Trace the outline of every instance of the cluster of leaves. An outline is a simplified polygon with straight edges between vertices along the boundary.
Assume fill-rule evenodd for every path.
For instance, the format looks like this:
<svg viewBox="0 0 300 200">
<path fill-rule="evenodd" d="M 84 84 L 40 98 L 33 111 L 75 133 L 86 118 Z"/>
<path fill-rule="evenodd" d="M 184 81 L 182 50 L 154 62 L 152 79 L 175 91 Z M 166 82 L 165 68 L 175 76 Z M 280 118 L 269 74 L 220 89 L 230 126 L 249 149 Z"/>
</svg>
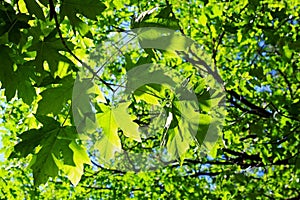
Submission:
<svg viewBox="0 0 300 200">
<path fill-rule="evenodd" d="M 241 199 L 296 199 L 300 197 L 299 178 L 300 155 L 299 150 L 300 107 L 299 46 L 299 22 L 300 5 L 295 1 L 197 1 L 193 2 L 125 0 L 104 1 L 56 0 L 18 0 L 0 2 L 0 51 L 1 111 L 1 136 L 5 160 L 1 161 L 0 197 L 13 198 L 105 198 L 140 198 Z M 163 43 L 153 32 L 167 28 L 184 35 L 197 42 L 209 58 L 190 47 L 188 52 L 174 50 L 185 49 L 189 42 L 181 37 L 163 37 L 165 46 L 159 49 L 155 45 Z M 139 50 L 131 50 L 125 53 L 125 49 L 137 44 L 119 44 L 116 32 L 128 35 L 128 29 L 149 28 L 153 31 L 142 33 L 138 40 Z M 221 137 L 209 155 L 200 153 L 199 144 L 209 147 L 216 138 L 207 138 L 205 133 L 219 135 L 222 121 L 214 120 L 224 114 L 225 104 L 227 113 Z M 208 87 L 212 80 L 224 81 L 221 89 L 226 90 L 227 102 L 223 101 L 221 94 Z M 127 72 L 133 72 L 133 80 L 127 83 L 125 97 L 117 92 Z M 176 87 L 172 88 L 160 83 L 162 79 L 171 86 L 176 82 L 187 87 L 186 93 L 176 98 Z M 150 63 L 166 67 L 158 71 L 138 71 L 138 66 Z M 143 168 L 134 159 L 148 163 L 147 169 L 160 164 L 163 168 L 153 169 L 149 172 L 138 172 Z M 198 105 L 181 97 L 187 97 L 190 90 L 195 92 Z M 153 119 L 152 115 L 153 107 L 159 108 L 165 114 Z M 146 125 L 154 134 L 149 136 L 141 130 Z M 169 154 L 168 159 L 158 157 L 165 151 L 164 146 Z M 104 162 L 116 157 L 113 165 Z M 143 153 L 154 157 L 151 161 Z M 107 45 L 115 49 L 112 54 Z M 153 83 L 147 82 L 150 74 Z M 70 180 L 75 187 L 71 186 L 66 178 Z M 203 61 L 211 61 L 206 65 Z M 160 163 L 152 163 L 156 159 Z"/>
</svg>

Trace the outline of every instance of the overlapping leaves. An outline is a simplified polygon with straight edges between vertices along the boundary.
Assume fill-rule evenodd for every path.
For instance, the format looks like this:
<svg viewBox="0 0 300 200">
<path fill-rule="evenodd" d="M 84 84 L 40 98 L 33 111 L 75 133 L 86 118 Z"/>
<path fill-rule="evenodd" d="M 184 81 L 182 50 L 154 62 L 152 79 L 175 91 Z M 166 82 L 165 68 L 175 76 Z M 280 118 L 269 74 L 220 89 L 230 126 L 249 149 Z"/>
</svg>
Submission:
<svg viewBox="0 0 300 200">
<path fill-rule="evenodd" d="M 23 65 L 17 66 L 17 71 L 10 58 L 13 52 L 6 47 L 1 49 L 1 57 L 5 60 L 4 69 L 0 76 L 8 100 L 14 97 L 16 90 L 25 103 L 29 104 L 33 102 L 36 94 L 33 84 L 39 88 L 39 99 L 37 103 L 36 118 L 42 123 L 42 127 L 26 131 L 19 135 L 20 141 L 15 147 L 15 151 L 10 157 L 25 157 L 32 153 L 33 157 L 30 166 L 33 171 L 33 175 L 36 185 L 46 182 L 49 177 L 56 177 L 60 169 L 64 171 L 75 186 L 78 182 L 83 172 L 83 166 L 90 163 L 89 159 L 85 150 L 77 141 L 78 137 L 75 132 L 99 134 L 95 147 L 100 152 L 101 162 L 105 162 L 113 158 L 116 151 L 122 151 L 121 134 L 135 142 L 141 142 L 142 139 L 138 123 L 134 122 L 137 118 L 129 111 L 132 102 L 128 103 L 121 102 L 114 107 L 107 102 L 101 90 L 89 79 L 84 79 L 74 83 L 74 74 L 68 65 L 73 64 L 66 53 L 76 47 L 64 38 L 58 37 L 58 30 L 52 25 L 52 31 L 40 21 L 45 19 L 43 11 L 39 3 L 25 0 L 25 4 L 29 13 L 39 18 L 39 22 L 28 32 L 32 35 L 30 41 L 24 49 L 32 59 Z M 156 85 L 145 85 L 150 74 L 143 72 L 134 80 L 143 79 L 144 86 L 130 85 L 136 89 L 142 89 L 133 93 L 137 101 L 143 101 L 152 106 L 162 106 L 172 117 L 170 126 L 164 123 L 167 137 L 166 146 L 172 158 L 183 158 L 189 147 L 191 142 L 197 139 L 199 143 L 203 143 L 204 138 L 199 136 L 199 131 L 205 135 L 211 120 L 207 114 L 200 114 L 197 105 L 187 100 L 178 101 L 174 100 L 170 105 L 170 99 L 166 100 L 168 92 L 166 88 Z M 67 18 L 71 25 L 85 34 L 88 26 L 83 17 L 95 20 L 105 8 L 104 4 L 99 1 L 77 1 L 65 0 L 60 2 L 60 20 Z M 159 12 L 155 13 L 156 9 L 145 12 L 133 22 L 132 28 L 149 26 L 164 27 L 179 30 L 179 25 L 169 4 Z M 161 35 L 153 34 L 153 30 L 142 35 L 139 42 L 148 54 L 151 50 L 147 49 L 156 47 L 146 45 L 154 42 L 159 43 L 168 41 L 163 48 L 170 51 L 185 50 L 192 42 L 174 34 L 159 40 Z M 161 71 L 157 71 L 151 74 L 152 81 L 157 79 L 175 85 L 173 77 L 161 76 Z M 14 30 L 17 34 L 23 28 L 27 28 L 28 16 L 22 16 L 16 19 L 24 23 Z M 20 74 L 29 74 L 35 69 L 33 76 L 29 75 L 20 82 Z M 5 24 L 3 33 L 9 32 L 8 28 L 16 28 Z M 18 82 L 17 87 L 10 84 L 11 80 Z M 11 41 L 18 45 L 19 41 L 11 37 Z M 131 69 L 137 66 L 126 66 L 125 69 Z M 95 98 L 93 102 L 89 101 L 91 96 Z M 70 109 L 72 103 L 73 112 L 65 110 Z M 74 119 L 77 131 L 72 125 Z M 41 1 L 42 5 L 47 5 L 46 1 Z M 67 120 L 69 125 L 63 125 Z M 70 113 L 74 115 L 74 118 L 70 117 Z M 149 35 L 155 38 L 149 39 Z M 28 68 L 30 64 L 32 71 Z M 162 56 L 165 51 L 161 51 Z"/>
<path fill-rule="evenodd" d="M 78 135 L 75 128 L 71 126 L 60 126 L 59 122 L 58 122 L 52 118 L 44 116 L 36 116 L 39 121 L 44 125 L 38 129 L 32 129 L 22 133 L 19 137 L 22 141 L 17 144 L 14 148 L 14 152 L 10 156 L 11 158 L 18 157 L 25 157 L 30 154 L 33 154 L 33 158 L 29 167 L 33 170 L 33 175 L 36 185 L 46 183 L 49 177 L 57 177 L 59 169 L 66 170 L 69 175 L 69 178 L 73 184 L 77 184 L 83 172 L 83 164 L 89 164 L 90 162 L 85 150 L 82 146 L 77 143 Z"/>
</svg>

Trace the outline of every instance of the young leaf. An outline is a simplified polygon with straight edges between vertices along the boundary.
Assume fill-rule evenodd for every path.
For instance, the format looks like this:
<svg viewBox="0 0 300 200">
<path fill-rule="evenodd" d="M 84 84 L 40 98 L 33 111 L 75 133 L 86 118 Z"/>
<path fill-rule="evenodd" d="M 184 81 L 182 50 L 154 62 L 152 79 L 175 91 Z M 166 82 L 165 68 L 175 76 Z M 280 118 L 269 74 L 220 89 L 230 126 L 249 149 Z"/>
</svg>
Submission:
<svg viewBox="0 0 300 200">
<path fill-rule="evenodd" d="M 106 136 L 107 142 L 108 142 L 115 146 L 116 148 L 121 149 L 121 144 L 120 139 L 117 132 L 118 130 L 118 125 L 115 118 L 114 114 L 111 108 L 108 106 L 101 105 L 101 110 L 104 112 L 96 115 L 97 121 L 102 129 L 103 135 Z"/>
<path fill-rule="evenodd" d="M 94 145 L 100 152 L 101 158 L 107 161 L 113 157 L 115 152 L 121 150 L 121 143 L 120 139 L 118 135 L 118 127 L 123 131 L 124 135 L 137 141 L 141 142 L 140 134 L 138 131 L 138 125 L 131 120 L 133 120 L 127 112 L 127 109 L 130 103 L 121 103 L 115 108 L 111 108 L 107 106 L 102 105 L 100 106 L 103 113 L 95 115 L 99 124 L 102 129 L 103 137 Z"/>
<path fill-rule="evenodd" d="M 121 150 L 121 142 L 118 136 L 112 133 L 108 135 L 104 135 L 101 139 L 96 142 L 95 147 L 100 153 L 100 159 L 104 164 L 108 164 L 110 159 L 112 159 L 114 156 L 115 152 L 120 152 Z M 114 137 L 116 141 L 112 143 L 111 141 Z"/>
<path fill-rule="evenodd" d="M 130 104 L 130 102 L 128 103 L 121 103 L 114 109 L 113 110 L 113 114 L 117 124 L 122 130 L 125 136 L 126 136 L 135 140 L 139 142 L 141 142 L 140 134 L 138 130 L 139 126 L 135 123 L 134 124 L 133 120 L 129 114 L 128 115 L 127 109 Z"/>
<path fill-rule="evenodd" d="M 79 145 L 75 142 L 73 142 L 69 144 L 70 149 L 73 151 L 73 158 L 75 165 L 76 166 L 68 165 L 63 165 L 63 163 L 56 160 L 56 164 L 57 162 L 60 169 L 61 169 L 67 174 L 68 178 L 75 187 L 79 182 L 84 172 L 84 164 L 92 165 L 90 159 L 87 154 L 86 150 L 83 146 Z"/>
</svg>

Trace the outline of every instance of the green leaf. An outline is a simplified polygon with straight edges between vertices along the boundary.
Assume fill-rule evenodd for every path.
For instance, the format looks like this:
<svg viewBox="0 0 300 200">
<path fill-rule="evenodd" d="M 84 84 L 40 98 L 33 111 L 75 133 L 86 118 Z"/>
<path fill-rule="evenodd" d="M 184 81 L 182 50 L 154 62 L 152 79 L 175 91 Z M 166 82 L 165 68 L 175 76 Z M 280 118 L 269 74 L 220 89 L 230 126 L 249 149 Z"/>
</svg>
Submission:
<svg viewBox="0 0 300 200">
<path fill-rule="evenodd" d="M 32 14 L 33 14 L 38 18 L 42 20 L 45 20 L 45 17 L 42 9 L 39 5 L 35 0 L 24 0 L 26 4 L 26 8 L 27 8 L 29 13 Z"/>
<path fill-rule="evenodd" d="M 182 160 L 185 153 L 186 153 L 190 146 L 190 142 L 192 141 L 192 138 L 190 134 L 183 129 L 182 128 L 181 126 L 178 126 L 168 130 L 168 137 L 167 149 L 171 159 L 175 159 L 179 158 Z"/>
<path fill-rule="evenodd" d="M 9 158 L 18 158 L 25 157 L 29 154 L 35 153 L 34 152 L 35 148 L 39 145 L 44 136 L 45 136 L 43 131 L 41 130 L 36 129 L 32 129 L 22 133 L 19 137 L 22 141 L 18 143 L 18 144 L 14 146 L 14 150 L 11 154 Z"/>
<path fill-rule="evenodd" d="M 172 7 L 169 5 L 168 5 L 160 11 L 156 16 L 156 18 L 169 18 L 170 16 L 171 13 L 172 15 Z"/>
<path fill-rule="evenodd" d="M 69 138 L 63 137 L 67 134 L 72 134 L 77 135 L 76 128 L 66 127 L 58 127 L 54 129 L 45 131 L 41 130 L 44 132 L 44 136 L 41 142 L 40 141 L 41 148 L 36 155 L 35 159 L 31 167 L 33 171 L 33 175 L 35 183 L 35 185 L 39 185 L 46 182 L 49 177 L 54 177 L 58 175 L 58 171 L 59 169 L 56 160 L 63 160 L 64 164 L 72 166 L 77 167 L 73 157 L 74 154 L 73 149 L 70 148 L 70 144 L 73 140 L 75 142 L 73 138 Z"/>
<path fill-rule="evenodd" d="M 102 129 L 103 136 L 100 140 L 96 142 L 95 147 L 99 150 L 101 157 L 105 162 L 113 158 L 115 151 L 121 151 L 121 143 L 120 139 L 118 135 L 118 127 L 123 131 L 124 135 L 137 141 L 141 142 L 140 134 L 138 131 L 138 125 L 131 120 L 133 120 L 127 112 L 127 108 L 129 105 L 129 103 L 121 103 L 115 108 L 111 108 L 108 106 L 100 105 L 101 109 L 103 113 L 98 114 L 96 115 L 97 121 Z"/>
<path fill-rule="evenodd" d="M 17 28 L 14 27 L 13 30 L 12 28 L 8 36 L 9 41 L 13 42 L 13 43 L 17 44 L 19 43 L 22 36 L 20 32 Z"/>
<path fill-rule="evenodd" d="M 68 100 L 70 100 L 72 96 L 72 92 L 74 80 L 72 76 L 70 75 L 61 80 L 61 85 L 57 87 L 47 89 L 41 93 L 42 98 L 38 103 L 38 108 L 37 113 L 42 115 L 51 113 L 55 114 L 59 114 L 62 110 L 67 104 Z"/>
<path fill-rule="evenodd" d="M 31 168 L 33 171 L 34 185 L 36 185 L 37 186 L 47 182 L 48 178 L 51 177 L 55 178 L 58 174 L 58 168 L 54 160 L 55 157 L 52 154 L 48 155 L 48 153 L 43 150 L 39 154 L 34 157 L 35 161 L 32 165 Z"/>
<path fill-rule="evenodd" d="M 197 133 L 200 114 L 196 111 L 197 109 L 196 103 L 191 101 L 173 101 L 172 115 L 173 117 L 172 121 L 177 120 L 175 126 L 170 126 L 170 129 L 168 129 L 168 136 L 167 149 L 169 154 L 171 158 L 178 158 L 183 159 L 184 155 L 190 146 L 191 142 L 194 141 L 194 137 Z"/>
<path fill-rule="evenodd" d="M 71 142 L 69 145 L 70 148 L 73 152 L 73 158 L 75 165 L 75 166 L 70 165 L 66 164 L 64 166 L 63 162 L 62 162 L 55 158 L 55 161 L 59 168 L 61 169 L 67 174 L 68 178 L 75 187 L 79 182 L 84 172 L 84 164 L 92 165 L 91 164 L 90 158 L 89 158 L 85 148 L 83 146 L 79 145 L 75 142 Z"/>
<path fill-rule="evenodd" d="M 17 144 L 14 148 L 14 152 L 10 156 L 10 158 L 17 158 L 25 157 L 29 154 L 34 154 L 30 167 L 32 168 L 35 185 L 39 185 L 46 182 L 49 177 L 53 177 L 57 176 L 59 168 L 56 163 L 56 160 L 62 160 L 65 165 L 73 166 L 75 171 L 76 166 L 82 169 L 82 162 L 88 163 L 86 157 L 82 152 L 82 148 L 79 147 L 74 144 L 70 145 L 72 142 L 74 143 L 78 137 L 75 127 L 68 126 L 62 127 L 60 125 L 57 121 L 50 117 L 44 116 L 35 116 L 43 125 L 40 129 L 32 129 L 23 133 L 19 136 L 22 141 Z M 84 161 L 78 161 L 81 157 Z M 77 156 L 73 156 L 75 151 L 76 155 Z M 37 149 L 38 145 L 40 148 Z"/>
<path fill-rule="evenodd" d="M 33 45 L 28 48 L 28 51 L 36 51 L 37 53 L 35 59 L 35 65 L 37 66 L 37 70 L 41 72 L 42 71 L 44 70 L 44 61 L 47 61 L 50 71 L 50 72 L 54 78 L 56 73 L 58 70 L 59 62 L 73 63 L 67 57 L 60 54 L 59 51 L 67 51 L 66 47 L 62 43 L 61 39 L 55 37 L 57 30 L 55 29 L 45 37 L 44 40 L 38 42 L 33 44 Z M 71 42 L 65 41 L 67 46 L 72 50 L 74 46 Z"/>
<path fill-rule="evenodd" d="M 93 79 L 87 78 L 80 79 L 80 76 L 78 76 L 74 84 L 73 90 L 72 101 L 72 109 L 73 113 L 74 121 L 77 126 L 77 130 L 81 133 L 90 133 L 95 131 L 97 127 L 96 126 L 95 115 L 92 109 L 92 103 L 106 103 L 106 100 L 102 92 L 99 88 L 94 82 Z"/>
<path fill-rule="evenodd" d="M 33 69 L 31 68 L 20 65 L 16 71 L 13 70 L 13 64 L 11 59 L 6 48 L 4 47 L 5 48 L 0 48 L 0 59 L 2 59 L 2 62 L 3 66 L 0 65 L 3 68 L 0 72 L 0 79 L 2 83 L 2 87 L 5 88 L 5 93 L 8 101 L 15 96 L 16 90 L 18 91 L 18 97 L 22 99 L 26 104 L 31 105 L 32 101 L 33 101 L 36 94 L 35 88 L 33 86 L 30 79 L 33 74 Z"/>
<path fill-rule="evenodd" d="M 113 114 L 117 124 L 119 128 L 121 128 L 123 131 L 124 135 L 130 138 L 139 142 L 141 142 L 140 134 L 138 130 L 139 126 L 135 123 L 133 121 L 132 117 L 128 114 L 127 110 L 128 106 L 132 103 L 128 102 L 130 103 L 120 103 L 117 107 L 113 109 Z"/>
<path fill-rule="evenodd" d="M 77 0 L 64 0 L 61 5 L 61 9 L 60 14 L 61 12 L 62 17 L 66 16 L 69 18 L 71 25 L 76 26 L 80 25 L 81 24 L 81 20 L 75 15 L 79 13 L 90 19 L 94 20 L 98 19 L 96 17 L 101 14 L 101 12 L 105 10 L 106 6 L 101 2 L 97 0 L 89 0 L 85 1 Z"/>
<path fill-rule="evenodd" d="M 1 61 L 0 66 L 1 67 L 0 74 L 1 87 L 4 88 L 5 88 L 5 95 L 7 99 L 7 101 L 9 101 L 14 97 L 16 90 L 16 89 L 13 83 L 10 81 L 15 79 L 15 74 L 13 68 L 13 62 L 10 57 L 9 52 L 10 52 L 9 48 L 1 45 L 0 48 L 0 57 Z"/>
<path fill-rule="evenodd" d="M 293 51 L 288 47 L 290 46 L 286 45 L 283 47 L 284 53 L 284 55 L 287 57 L 285 58 L 291 59 L 291 58 Z"/>
<path fill-rule="evenodd" d="M 49 129 L 54 129 L 60 125 L 59 122 L 58 122 L 54 119 L 51 117 L 44 115 L 35 115 L 36 119 L 44 125 L 44 127 L 51 128 Z"/>
<path fill-rule="evenodd" d="M 76 165 L 76 167 L 70 166 L 65 166 L 69 168 L 68 175 L 69 180 L 71 181 L 74 186 L 76 186 L 80 180 L 84 172 L 84 164 L 92 165 L 91 164 L 90 158 L 89 158 L 85 148 L 79 145 L 74 142 L 73 141 L 70 145 L 70 148 L 73 150 L 74 154 L 73 158 Z"/>
<path fill-rule="evenodd" d="M 139 67 L 134 68 L 129 71 L 127 75 L 129 78 L 128 77 L 128 82 L 126 84 L 126 88 L 125 93 L 130 93 L 147 84 L 154 89 L 154 87 L 160 88 L 156 90 L 158 91 L 163 86 L 172 87 L 176 87 L 176 82 L 170 77 L 167 75 L 168 71 L 160 70 L 151 70 L 156 66 L 151 64 L 150 64 L 146 64 Z M 136 92 L 143 92 L 140 90 Z M 162 85 L 162 86 L 158 86 L 158 85 Z"/>
<path fill-rule="evenodd" d="M 31 105 L 36 95 L 36 91 L 34 87 L 30 78 L 34 76 L 34 74 L 33 70 L 31 66 L 19 66 L 17 72 L 16 70 L 16 75 L 15 77 L 17 84 L 18 97 L 22 99 L 26 104 Z"/>
<path fill-rule="evenodd" d="M 160 104 L 159 99 L 159 92 L 157 91 L 152 87 L 149 86 L 151 85 L 145 85 L 137 89 L 134 93 L 134 95 L 137 101 L 143 100 L 144 101 L 149 104 L 155 105 L 159 105 Z"/>
<path fill-rule="evenodd" d="M 120 139 L 118 135 L 118 125 L 115 119 L 115 117 L 112 109 L 108 106 L 101 105 L 101 110 L 104 112 L 96 115 L 97 121 L 102 129 L 103 137 L 98 141 L 97 142 L 96 146 L 103 155 L 102 158 L 110 160 L 113 156 L 113 152 L 120 150 L 121 150 L 121 143 Z"/>
<path fill-rule="evenodd" d="M 237 33 L 237 41 L 240 42 L 242 41 L 243 36 L 241 31 L 240 29 Z"/>
<path fill-rule="evenodd" d="M 205 14 L 203 13 L 199 18 L 200 23 L 204 26 L 206 26 L 207 22 L 207 18 Z"/>
<path fill-rule="evenodd" d="M 146 29 L 136 29 L 137 35 L 138 33 L 139 42 L 142 48 L 152 48 L 165 50 L 174 51 L 186 51 L 194 42 L 190 39 L 176 32 L 171 31 L 168 29 L 150 27 Z"/>
<path fill-rule="evenodd" d="M 111 133 L 109 134 L 105 134 L 99 141 L 98 139 L 94 146 L 100 153 L 100 159 L 101 163 L 106 164 L 110 164 L 109 162 L 113 157 L 114 159 L 115 152 L 120 152 L 121 150 L 121 144 L 120 139 L 115 133 Z M 114 139 L 116 140 L 113 142 L 110 141 Z"/>
<path fill-rule="evenodd" d="M 168 28 L 176 30 L 179 30 L 180 28 L 179 24 L 179 20 L 173 16 L 171 12 L 172 10 L 173 9 L 169 6 L 166 6 L 165 8 L 161 10 L 157 15 L 156 13 L 157 7 L 153 8 L 149 10 L 145 11 L 138 16 L 138 18 L 133 21 L 132 22 L 131 26 L 132 29 L 136 28 L 147 27 L 161 27 Z"/>
</svg>

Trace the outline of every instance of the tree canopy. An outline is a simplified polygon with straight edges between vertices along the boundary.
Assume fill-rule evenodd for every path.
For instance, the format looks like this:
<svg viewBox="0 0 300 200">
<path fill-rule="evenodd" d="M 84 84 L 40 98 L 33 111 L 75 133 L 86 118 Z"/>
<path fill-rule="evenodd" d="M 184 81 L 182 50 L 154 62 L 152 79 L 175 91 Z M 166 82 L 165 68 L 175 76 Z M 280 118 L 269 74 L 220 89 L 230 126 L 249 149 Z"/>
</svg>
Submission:
<svg viewBox="0 0 300 200">
<path fill-rule="evenodd" d="M 1 0 L 0 5 L 0 126 L 1 137 L 0 199 L 300 199 L 300 193 L 300 83 L 300 2 L 296 0 L 233 0 L 163 1 L 125 0 L 102 1 L 96 0 Z"/>
</svg>

